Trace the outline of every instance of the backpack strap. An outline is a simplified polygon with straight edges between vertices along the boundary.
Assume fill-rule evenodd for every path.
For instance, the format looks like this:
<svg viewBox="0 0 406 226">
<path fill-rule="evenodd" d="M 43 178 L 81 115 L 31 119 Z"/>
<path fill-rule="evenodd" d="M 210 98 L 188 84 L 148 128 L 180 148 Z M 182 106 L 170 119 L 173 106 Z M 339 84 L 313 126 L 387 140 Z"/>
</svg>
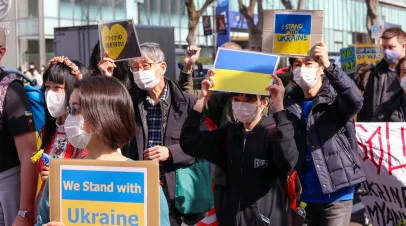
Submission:
<svg viewBox="0 0 406 226">
<path fill-rule="evenodd" d="M 0 81 L 0 117 L 3 117 L 3 113 L 5 101 L 5 99 L 8 87 L 11 83 L 12 82 L 16 80 L 14 77 L 7 75 Z"/>
</svg>

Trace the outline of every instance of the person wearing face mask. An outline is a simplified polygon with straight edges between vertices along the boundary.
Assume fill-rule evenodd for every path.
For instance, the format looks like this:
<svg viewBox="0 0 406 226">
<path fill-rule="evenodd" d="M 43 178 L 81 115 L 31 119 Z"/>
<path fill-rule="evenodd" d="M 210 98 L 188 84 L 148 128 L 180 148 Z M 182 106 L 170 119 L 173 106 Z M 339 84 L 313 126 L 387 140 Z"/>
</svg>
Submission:
<svg viewBox="0 0 406 226">
<path fill-rule="evenodd" d="M 230 122 L 237 122 L 236 118 L 232 110 L 232 100 L 231 93 L 225 92 L 215 92 L 210 98 L 204 108 L 204 114 L 206 118 L 214 123 L 216 127 L 220 127 Z M 199 98 L 201 91 L 193 88 L 194 86 L 192 74 L 194 65 L 199 59 L 201 49 L 196 46 L 191 46 L 187 48 L 185 55 L 183 68 L 180 73 L 178 83 L 182 90 L 198 98 Z M 221 225 L 222 217 L 220 213 L 222 209 L 227 207 L 222 204 L 223 196 L 227 179 L 226 176 L 219 167 L 214 166 L 212 178 L 214 185 L 214 206 L 217 216 L 217 220 Z M 226 42 L 220 47 L 228 49 L 242 50 L 241 46 L 233 42 Z M 268 116 L 272 112 L 267 108 L 261 114 Z M 208 76 L 215 75 L 213 70 L 208 70 Z"/>
<path fill-rule="evenodd" d="M 50 60 L 48 67 L 44 73 L 43 79 L 45 82 L 42 88 L 45 98 L 46 109 L 45 114 L 45 125 L 42 131 L 42 144 L 41 149 L 52 158 L 83 158 L 86 154 L 86 145 L 82 145 L 74 147 L 68 140 L 64 127 L 65 121 L 67 116 L 66 111 L 68 104 L 70 95 L 74 88 L 74 84 L 81 79 L 88 76 L 89 72 L 84 65 L 77 61 L 72 61 L 66 57 L 55 57 Z M 46 181 L 49 175 L 49 167 L 43 164 L 43 161 L 39 160 L 38 166 L 42 182 Z M 43 182 L 40 189 L 43 190 Z"/>
<path fill-rule="evenodd" d="M 296 169 L 303 186 L 303 193 L 300 201 L 305 205 L 306 219 L 303 225 L 314 226 L 318 225 L 329 226 L 348 226 L 350 221 L 355 185 L 365 181 L 365 175 L 356 156 L 356 145 L 354 116 L 362 107 L 363 97 L 355 82 L 338 67 L 329 61 L 327 49 L 323 42 L 319 42 L 312 48 L 310 57 L 298 59 L 293 71 L 293 79 L 297 85 L 287 95 L 285 99 L 285 105 L 290 119 L 295 129 L 295 140 L 300 154 Z"/>
<path fill-rule="evenodd" d="M 229 123 L 213 131 L 201 131 L 199 127 L 201 121 L 204 116 L 203 112 L 204 106 L 210 98 L 212 91 L 208 90 L 216 85 L 214 81 L 210 76 L 202 82 L 202 91 L 191 113 L 183 126 L 180 141 L 180 145 L 185 152 L 197 158 L 203 158 L 221 168 L 227 176 L 227 181 L 222 198 L 223 204 L 228 207 L 221 210 L 222 221 L 219 225 L 259 226 L 265 225 L 288 226 L 288 219 L 282 192 L 279 188 L 278 180 L 281 174 L 286 174 L 295 166 L 298 156 L 298 152 L 294 140 L 292 123 L 288 120 L 283 104 L 284 88 L 281 80 L 275 74 L 274 78 L 277 82 L 267 88 L 270 92 L 273 103 L 277 112 L 271 117 L 262 116 L 262 111 L 268 107 L 270 97 L 257 95 L 232 93 L 232 110 L 238 122 Z"/>
<path fill-rule="evenodd" d="M 123 155 L 134 160 L 150 160 L 158 162 L 160 166 L 160 181 L 169 204 L 171 226 L 184 224 L 193 225 L 203 218 L 203 214 L 183 215 L 175 208 L 175 187 L 176 169 L 189 166 L 195 162 L 196 159 L 184 153 L 178 144 L 182 125 L 193 107 L 196 99 L 192 96 L 183 92 L 175 82 L 165 77 L 166 67 L 165 56 L 158 43 L 147 42 L 140 45 L 141 52 L 143 57 L 136 58 L 130 61 L 130 67 L 137 88 L 132 87 L 129 91 L 135 111 L 135 118 L 137 125 L 134 129 L 136 136 L 130 143 L 121 148 Z"/>
<path fill-rule="evenodd" d="M 393 97 L 400 88 L 400 86 L 395 69 L 398 62 L 401 58 L 405 57 L 406 43 L 406 34 L 401 28 L 393 27 L 384 31 L 381 37 L 384 51 L 384 59 L 375 66 L 372 69 L 368 79 L 364 94 L 364 103 L 362 108 L 358 115 L 358 122 L 374 122 L 377 118 L 377 112 L 381 112 L 381 108 Z"/>
<path fill-rule="evenodd" d="M 69 142 L 74 146 L 79 147 L 87 146 L 88 154 L 85 158 L 97 161 L 132 161 L 132 160 L 120 154 L 117 150 L 132 139 L 137 132 L 133 129 L 137 126 L 134 117 L 134 109 L 131 98 L 125 86 L 118 80 L 114 78 L 97 76 L 85 78 L 77 83 L 70 97 L 69 104 L 69 112 L 64 125 Z M 50 222 L 49 187 L 48 182 L 46 182 L 43 196 L 40 203 L 36 226 L 62 226 L 64 222 Z M 160 209 L 156 211 L 156 216 L 160 218 L 160 226 L 169 226 L 169 212 L 167 203 L 161 187 L 160 188 Z"/>
<path fill-rule="evenodd" d="M 405 58 L 400 59 L 396 68 L 397 77 L 400 84 L 400 87 L 394 94 L 387 102 L 382 104 L 377 110 L 373 118 L 373 122 L 406 122 L 406 95 L 405 97 L 406 89 L 406 63 Z"/>
</svg>

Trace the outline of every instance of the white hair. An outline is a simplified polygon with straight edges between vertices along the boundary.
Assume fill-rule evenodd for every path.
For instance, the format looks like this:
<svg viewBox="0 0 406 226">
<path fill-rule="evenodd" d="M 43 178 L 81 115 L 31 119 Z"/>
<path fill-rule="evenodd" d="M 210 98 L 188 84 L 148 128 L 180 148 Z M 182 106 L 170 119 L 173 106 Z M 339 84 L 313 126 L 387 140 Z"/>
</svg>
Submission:
<svg viewBox="0 0 406 226">
<path fill-rule="evenodd" d="M 147 58 L 156 62 L 164 62 L 165 60 L 165 56 L 158 43 L 148 42 L 147 42 L 140 45 L 141 52 L 143 56 L 143 57 Z"/>
</svg>

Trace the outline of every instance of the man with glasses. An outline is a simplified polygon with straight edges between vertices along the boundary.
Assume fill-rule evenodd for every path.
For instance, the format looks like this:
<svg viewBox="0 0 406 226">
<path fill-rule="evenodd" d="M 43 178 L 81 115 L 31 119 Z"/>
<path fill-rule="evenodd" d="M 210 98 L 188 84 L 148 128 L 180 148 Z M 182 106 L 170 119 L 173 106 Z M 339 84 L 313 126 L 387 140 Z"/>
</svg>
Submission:
<svg viewBox="0 0 406 226">
<path fill-rule="evenodd" d="M 176 83 L 164 76 L 166 71 L 167 66 L 164 54 L 157 43 L 145 43 L 139 46 L 143 56 L 130 61 L 130 68 L 133 74 L 134 80 L 139 89 L 135 88 L 130 89 L 130 94 L 133 100 L 134 107 L 136 112 L 135 116 L 138 127 L 136 137 L 122 151 L 125 156 L 135 160 L 150 160 L 159 162 L 160 168 L 160 181 L 167 199 L 169 205 L 171 226 L 184 224 L 193 225 L 199 220 L 197 215 L 181 215 L 175 208 L 174 198 L 175 196 L 175 170 L 180 167 L 189 165 L 195 162 L 194 158 L 184 153 L 179 145 L 179 141 L 181 130 L 185 120 L 188 116 L 195 103 L 195 98 L 187 93 L 182 92 Z"/>
</svg>

